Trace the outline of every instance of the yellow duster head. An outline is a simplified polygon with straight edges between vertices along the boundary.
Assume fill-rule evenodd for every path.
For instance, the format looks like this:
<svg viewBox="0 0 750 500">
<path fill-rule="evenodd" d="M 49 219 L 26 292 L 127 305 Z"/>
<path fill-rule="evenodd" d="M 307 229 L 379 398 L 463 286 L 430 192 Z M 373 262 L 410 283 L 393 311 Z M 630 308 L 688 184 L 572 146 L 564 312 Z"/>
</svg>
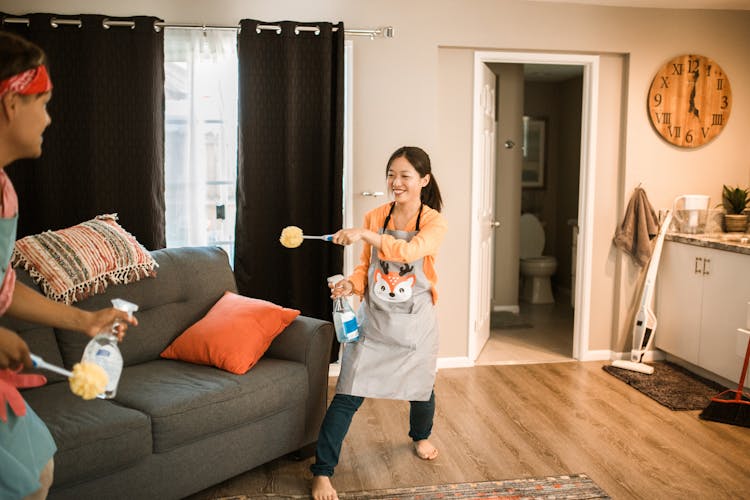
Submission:
<svg viewBox="0 0 750 500">
<path fill-rule="evenodd" d="M 302 229 L 296 226 L 286 226 L 282 231 L 279 240 L 284 247 L 291 248 L 295 248 L 301 245 L 303 241 L 303 233 Z"/>
<path fill-rule="evenodd" d="M 108 377 L 103 368 L 96 364 L 88 362 L 81 362 L 73 366 L 72 375 L 69 379 L 70 388 L 72 392 L 77 395 L 86 400 L 92 399 L 104 391 L 108 381 Z"/>
</svg>

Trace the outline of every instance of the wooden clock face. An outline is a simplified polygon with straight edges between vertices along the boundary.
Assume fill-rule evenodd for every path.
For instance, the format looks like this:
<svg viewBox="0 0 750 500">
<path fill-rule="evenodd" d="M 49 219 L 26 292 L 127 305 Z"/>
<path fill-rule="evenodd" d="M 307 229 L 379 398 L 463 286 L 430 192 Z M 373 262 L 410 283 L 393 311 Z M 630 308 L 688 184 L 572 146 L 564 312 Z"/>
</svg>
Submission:
<svg viewBox="0 0 750 500">
<path fill-rule="evenodd" d="M 732 102 L 731 89 L 728 78 L 719 65 L 711 59 L 700 55 L 689 54 L 676 57 L 666 63 L 655 75 L 649 91 L 647 105 L 652 125 L 663 138 L 676 146 L 687 148 L 694 148 L 708 143 L 721 133 L 729 118 Z"/>
</svg>

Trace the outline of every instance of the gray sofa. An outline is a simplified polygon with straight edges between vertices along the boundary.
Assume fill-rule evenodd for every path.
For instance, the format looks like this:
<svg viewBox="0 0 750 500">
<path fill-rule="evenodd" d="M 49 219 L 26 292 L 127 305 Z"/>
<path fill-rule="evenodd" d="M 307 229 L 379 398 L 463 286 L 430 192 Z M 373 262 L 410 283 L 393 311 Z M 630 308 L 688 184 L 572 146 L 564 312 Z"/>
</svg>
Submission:
<svg viewBox="0 0 750 500">
<path fill-rule="evenodd" d="M 202 247 L 159 250 L 151 253 L 159 265 L 157 276 L 126 285 L 110 285 L 106 292 L 76 304 L 85 310 L 110 306 L 110 299 L 118 297 L 139 304 L 139 326 L 131 328 L 120 347 L 126 363 L 115 399 L 85 401 L 72 394 L 65 378 L 44 371 L 50 382 L 46 386 L 22 391 L 26 400 L 45 422 L 56 440 L 55 478 L 49 499 L 160 499 L 181 498 L 284 455 L 303 449 L 311 450 L 326 407 L 328 359 L 333 332 L 331 323 L 300 316 L 276 338 L 262 359 L 246 375 L 236 375 L 215 368 L 162 359 L 159 353 L 189 326 L 202 317 L 226 290 L 236 291 L 234 278 L 225 253 L 217 248 Z M 70 368 L 78 361 L 89 338 L 75 332 L 56 330 L 0 317 L 0 324 L 20 333 L 33 351 L 49 362 Z M 33 284 L 26 272 L 18 269 L 19 280 Z"/>
</svg>

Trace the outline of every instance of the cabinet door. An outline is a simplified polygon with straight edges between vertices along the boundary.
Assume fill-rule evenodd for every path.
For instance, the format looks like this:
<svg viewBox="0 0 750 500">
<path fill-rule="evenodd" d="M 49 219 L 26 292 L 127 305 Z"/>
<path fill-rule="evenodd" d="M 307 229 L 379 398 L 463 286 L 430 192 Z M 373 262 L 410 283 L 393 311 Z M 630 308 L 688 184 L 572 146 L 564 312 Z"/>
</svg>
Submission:
<svg viewBox="0 0 750 500">
<path fill-rule="evenodd" d="M 703 289 L 703 305 L 698 363 L 702 367 L 734 382 L 738 382 L 744 356 L 744 348 L 739 354 L 737 349 L 738 337 L 737 328 L 744 327 L 746 322 L 747 304 L 750 299 L 750 255 L 712 249 L 703 249 L 703 253 L 708 260 Z"/>
<path fill-rule="evenodd" d="M 657 322 L 654 340 L 656 347 L 671 354 L 694 364 L 698 364 L 699 341 L 701 318 L 703 276 L 702 271 L 702 254 L 704 249 L 676 242 L 664 241 L 657 279 L 657 293 L 655 311 Z"/>
</svg>

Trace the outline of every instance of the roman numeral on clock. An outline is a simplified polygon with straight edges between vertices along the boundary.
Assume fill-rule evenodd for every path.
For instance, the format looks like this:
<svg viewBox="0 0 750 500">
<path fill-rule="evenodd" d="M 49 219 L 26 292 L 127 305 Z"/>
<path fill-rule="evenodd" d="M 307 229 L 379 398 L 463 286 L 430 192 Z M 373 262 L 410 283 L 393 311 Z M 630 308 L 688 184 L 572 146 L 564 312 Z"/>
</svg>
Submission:
<svg viewBox="0 0 750 500">
<path fill-rule="evenodd" d="M 675 138 L 679 138 L 681 133 L 681 127 L 677 126 L 674 127 L 670 126 L 667 129 L 670 136 Z"/>
<path fill-rule="evenodd" d="M 671 122 L 671 114 L 670 112 L 660 113 L 656 112 L 655 114 L 658 123 L 663 124 L 669 125 Z"/>
<path fill-rule="evenodd" d="M 712 117 L 712 125 L 722 125 L 723 123 L 723 114 L 713 114 Z"/>
</svg>

